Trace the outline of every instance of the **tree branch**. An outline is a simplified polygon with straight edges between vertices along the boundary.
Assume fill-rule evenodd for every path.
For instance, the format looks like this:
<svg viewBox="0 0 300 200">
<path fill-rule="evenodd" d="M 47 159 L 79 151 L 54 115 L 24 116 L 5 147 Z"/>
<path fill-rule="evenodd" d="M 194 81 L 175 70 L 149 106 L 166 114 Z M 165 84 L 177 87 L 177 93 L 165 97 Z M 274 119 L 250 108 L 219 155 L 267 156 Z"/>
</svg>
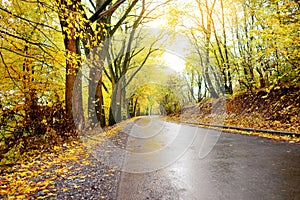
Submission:
<svg viewBox="0 0 300 200">
<path fill-rule="evenodd" d="M 108 0 L 103 3 L 103 4 L 96 13 L 89 18 L 89 21 L 93 22 L 92 23 L 96 21 L 106 15 L 112 12 L 117 9 L 120 5 L 126 1 L 127 0 L 121 0 L 107 10 L 105 11 L 104 11 L 107 6 L 112 2 L 112 0 Z"/>
<path fill-rule="evenodd" d="M 0 7 L 0 11 L 1 10 L 13 16 L 14 17 L 18 18 L 27 22 L 35 24 L 41 26 L 46 27 L 50 29 L 54 30 L 58 32 L 62 32 L 61 31 L 52 27 L 48 25 L 43 24 L 38 22 L 35 22 L 25 18 L 18 16 L 7 10 L 2 7 Z"/>
</svg>

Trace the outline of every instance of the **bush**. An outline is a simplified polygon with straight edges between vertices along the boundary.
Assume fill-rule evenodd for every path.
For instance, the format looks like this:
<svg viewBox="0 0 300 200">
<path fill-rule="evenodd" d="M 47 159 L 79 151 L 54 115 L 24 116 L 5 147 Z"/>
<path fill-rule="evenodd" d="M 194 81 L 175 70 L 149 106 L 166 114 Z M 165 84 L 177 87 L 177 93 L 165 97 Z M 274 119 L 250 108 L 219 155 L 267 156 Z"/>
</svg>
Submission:
<svg viewBox="0 0 300 200">
<path fill-rule="evenodd" d="M 50 148 L 56 144 L 64 141 L 71 137 L 76 137 L 77 133 L 71 120 L 67 118 L 65 109 L 63 106 L 64 102 L 56 100 L 50 104 L 44 104 L 38 103 L 37 98 L 27 98 L 22 102 L 12 102 L 16 104 L 10 103 L 0 107 L 0 159 L 2 164 L 4 163 L 15 162 L 25 151 L 36 150 L 42 148 Z M 32 97 L 36 95 L 28 95 Z"/>
</svg>

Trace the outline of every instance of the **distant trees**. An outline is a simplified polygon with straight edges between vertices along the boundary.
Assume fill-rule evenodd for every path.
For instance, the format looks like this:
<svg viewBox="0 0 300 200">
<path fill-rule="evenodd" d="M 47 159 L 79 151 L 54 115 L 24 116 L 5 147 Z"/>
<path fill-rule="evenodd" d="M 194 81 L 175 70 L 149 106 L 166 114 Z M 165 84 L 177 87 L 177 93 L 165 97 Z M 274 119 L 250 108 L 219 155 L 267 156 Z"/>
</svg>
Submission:
<svg viewBox="0 0 300 200">
<path fill-rule="evenodd" d="M 186 77 L 190 77 L 191 85 L 195 85 L 190 90 L 191 96 L 197 96 L 197 92 L 195 80 L 200 80 L 202 89 L 198 90 L 202 96 L 208 96 L 215 97 L 226 94 L 229 95 L 236 91 L 253 91 L 260 88 L 269 89 L 285 84 L 299 83 L 299 55 L 298 51 L 299 47 L 299 1 L 284 1 L 282 0 L 274 1 L 222 0 L 210 0 L 202 1 L 194 0 L 193 3 L 186 2 L 182 9 L 172 7 L 181 16 L 177 17 L 169 17 L 169 23 L 179 27 L 176 29 L 187 35 L 195 48 L 187 59 L 187 65 Z"/>
<path fill-rule="evenodd" d="M 180 76 L 174 72 L 170 72 L 163 67 L 151 66 L 146 66 L 147 69 L 143 69 L 141 74 L 138 74 L 136 78 L 133 83 L 129 85 L 131 91 L 127 97 L 129 101 L 129 108 L 128 108 L 130 116 L 147 115 L 153 115 L 158 114 L 162 115 L 179 114 L 181 110 L 181 106 L 186 103 L 187 99 L 184 87 L 185 83 L 181 76 Z"/>
</svg>

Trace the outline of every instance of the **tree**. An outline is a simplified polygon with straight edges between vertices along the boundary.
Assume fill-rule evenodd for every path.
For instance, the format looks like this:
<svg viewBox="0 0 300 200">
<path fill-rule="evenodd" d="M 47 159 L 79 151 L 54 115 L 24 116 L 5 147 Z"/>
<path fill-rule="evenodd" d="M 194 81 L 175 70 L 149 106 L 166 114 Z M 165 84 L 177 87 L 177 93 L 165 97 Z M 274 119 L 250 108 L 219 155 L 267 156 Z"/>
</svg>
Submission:
<svg viewBox="0 0 300 200">
<path fill-rule="evenodd" d="M 113 93 L 110 107 L 109 120 L 109 125 L 112 125 L 119 121 L 123 118 L 122 113 L 122 106 L 124 110 L 127 104 L 126 95 L 126 88 L 135 76 L 142 68 L 146 63 L 148 59 L 153 53 L 159 49 L 155 47 L 156 42 L 161 38 L 152 38 L 144 34 L 143 30 L 139 28 L 144 22 L 153 10 L 147 11 L 147 6 L 151 5 L 151 3 L 147 4 L 144 0 L 139 5 L 139 9 L 133 10 L 132 16 L 125 21 L 123 25 L 119 29 L 116 37 L 111 37 L 110 44 L 107 54 L 107 63 L 108 61 L 107 69 L 104 71 L 111 83 Z M 134 72 L 127 76 L 129 70 L 134 70 Z M 121 40 L 123 42 L 117 42 Z M 162 4 L 156 5 L 161 6 Z M 144 46 L 140 44 L 145 44 Z"/>
<path fill-rule="evenodd" d="M 121 16 L 117 20 L 113 27 L 110 26 L 112 20 L 112 16 L 113 12 L 112 11 L 104 18 L 100 20 L 97 26 L 96 30 L 98 33 L 95 37 L 100 39 L 95 43 L 96 45 L 93 45 L 93 52 L 91 52 L 92 55 L 98 57 L 98 60 L 94 60 L 92 66 L 90 70 L 89 79 L 90 77 L 89 86 L 89 98 L 88 102 L 89 108 L 88 107 L 89 113 L 89 120 L 93 126 L 98 120 L 100 122 L 101 126 L 105 126 L 106 122 L 105 121 L 104 105 L 103 98 L 102 87 L 106 88 L 102 81 L 102 73 L 104 68 L 104 64 L 107 54 L 109 42 L 113 36 L 126 19 L 131 10 L 133 9 L 137 2 L 136 0 L 128 4 Z M 99 1 L 97 5 L 99 7 L 103 6 L 102 2 Z M 116 8 L 116 6 L 125 1 L 121 1 L 111 8 Z M 90 45 L 86 50 L 87 54 L 90 55 L 89 51 Z M 97 118 L 95 118 L 93 110 L 94 110 L 94 107 Z M 103 46 L 103 48 L 96 48 L 96 46 Z M 99 65 L 100 63 L 100 67 L 94 67 Z M 103 30 L 103 26 L 106 28 Z M 100 31 L 97 30 L 100 29 Z"/>
<path fill-rule="evenodd" d="M 295 53 L 294 49 L 299 47 L 297 32 L 298 24 L 296 18 L 299 8 L 299 4 L 293 1 L 286 2 L 284 1 L 269 2 L 259 1 L 244 1 L 236 3 L 237 8 L 232 12 L 235 13 L 235 19 L 232 25 L 236 27 L 234 33 L 236 37 L 232 39 L 236 45 L 233 55 L 235 56 L 238 75 L 237 75 L 241 89 L 245 88 L 248 90 L 252 91 L 258 88 L 274 87 L 280 83 L 297 82 L 297 67 L 296 61 L 298 57 Z M 239 23 L 241 21 L 244 23 Z"/>
<path fill-rule="evenodd" d="M 81 1 L 77 0 L 68 1 L 66 0 L 56 1 L 61 26 L 64 37 L 64 43 L 67 51 L 66 72 L 66 88 L 65 92 L 66 108 L 67 115 L 69 119 L 74 118 L 77 125 L 82 128 L 84 121 L 84 115 L 82 105 L 82 88 L 80 78 L 77 85 L 74 85 L 77 76 L 80 71 L 81 63 L 81 57 L 80 40 L 85 39 L 82 44 L 88 45 L 93 48 L 94 46 L 99 45 L 105 36 L 102 29 L 99 32 L 99 26 L 102 27 L 101 22 L 96 27 L 97 34 L 93 31 L 92 26 L 93 23 L 107 15 L 111 15 L 114 10 L 124 2 L 124 0 L 118 1 L 115 5 L 110 8 L 107 8 L 112 1 L 111 0 L 107 0 L 102 3 L 102 1 L 97 2 L 97 10 L 89 19 L 81 3 Z M 102 94 L 101 90 L 97 89 L 96 98 L 102 100 Z M 103 116 L 100 114 L 101 123 L 106 123 L 103 120 Z M 92 69 L 91 76 L 96 76 Z M 72 91 L 76 86 L 76 92 Z M 94 97 L 90 97 L 90 101 L 92 101 Z M 76 116 L 72 116 L 74 112 Z M 92 77 L 93 82 L 95 77 Z M 100 82 L 100 89 L 101 87 L 101 79 Z M 85 34 L 88 36 L 84 38 Z M 101 69 L 100 74 L 99 79 L 101 76 Z M 102 106 L 97 105 L 101 108 Z"/>
<path fill-rule="evenodd" d="M 215 11 L 216 1 L 200 1 L 196 0 L 197 7 L 195 9 L 195 4 L 187 4 L 184 8 L 192 11 L 187 15 L 187 12 L 179 10 L 178 8 L 175 8 L 180 15 L 184 19 L 180 21 L 177 16 L 176 20 L 172 17 L 171 22 L 177 24 L 177 22 L 181 23 L 181 27 L 180 31 L 184 34 L 189 38 L 191 43 L 195 47 L 191 50 L 191 54 L 197 55 L 197 60 L 199 71 L 196 73 L 200 72 L 203 78 L 203 82 L 204 86 L 208 92 L 211 97 L 215 98 L 219 97 L 219 93 L 222 92 L 220 83 L 220 79 L 219 72 L 217 71 L 212 58 L 212 45 L 214 29 L 214 20 L 213 16 Z M 186 22 L 189 20 L 192 22 L 188 24 Z"/>
<path fill-rule="evenodd" d="M 55 58 L 55 55 L 62 55 L 61 49 L 62 45 L 59 41 L 61 38 L 53 20 L 48 20 L 48 16 L 44 12 L 46 8 L 38 3 L 34 3 L 30 4 L 24 1 L 6 1 L 1 5 L 0 10 L 2 16 L 0 21 L 1 27 L 0 31 L 1 37 L 1 49 L 0 58 L 1 64 L 0 66 L 3 71 L 2 87 L 1 92 L 4 97 L 9 90 L 20 97 L 11 101 L 5 98 L 2 102 L 4 108 L 16 106 L 25 111 L 25 113 L 22 118 L 26 132 L 33 133 L 42 132 L 42 130 L 38 130 L 40 121 L 37 112 L 37 106 L 46 102 L 50 103 L 52 99 L 58 92 L 62 86 L 59 82 L 60 77 L 57 75 L 61 68 L 60 64 L 63 58 Z M 24 10 L 29 10 L 29 12 L 24 12 Z"/>
<path fill-rule="evenodd" d="M 219 19 L 222 29 L 220 32 L 222 33 L 222 36 L 219 36 L 217 30 L 216 26 L 213 20 L 212 19 L 212 24 L 215 40 L 216 45 L 212 47 L 215 57 L 216 63 L 219 68 L 219 69 L 222 74 L 223 82 L 225 93 L 231 95 L 233 92 L 233 87 L 231 71 L 232 71 L 231 66 L 232 62 L 230 59 L 230 50 L 228 46 L 228 40 L 226 27 L 225 18 L 225 9 L 223 0 L 220 0 L 221 14 L 220 21 Z"/>
<path fill-rule="evenodd" d="M 201 70 L 202 63 L 200 59 L 200 62 L 199 59 L 198 55 L 192 54 L 186 58 L 186 64 L 184 72 L 184 75 L 183 75 L 189 88 L 189 94 L 191 97 L 189 101 L 190 102 L 197 101 L 195 102 L 200 102 L 206 95 L 205 96 L 206 89 L 207 88 L 203 87 L 204 83 L 203 80 L 204 82 L 203 76 Z"/>
</svg>

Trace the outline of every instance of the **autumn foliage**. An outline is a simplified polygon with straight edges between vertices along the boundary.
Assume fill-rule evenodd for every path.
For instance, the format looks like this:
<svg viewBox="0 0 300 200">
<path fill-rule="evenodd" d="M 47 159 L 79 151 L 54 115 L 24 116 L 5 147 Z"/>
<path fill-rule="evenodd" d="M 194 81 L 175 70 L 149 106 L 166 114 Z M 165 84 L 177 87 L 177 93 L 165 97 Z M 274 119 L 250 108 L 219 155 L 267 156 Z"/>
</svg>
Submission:
<svg viewBox="0 0 300 200">
<path fill-rule="evenodd" d="M 249 127 L 258 127 L 299 132 L 299 83 L 300 79 L 299 56 L 299 15 L 300 5 L 298 1 L 250 1 L 212 0 L 170 1 L 106 0 L 102 1 L 64 0 L 49 1 L 1 0 L 0 16 L 0 158 L 4 164 L 13 163 L 25 152 L 31 150 L 50 149 L 55 145 L 77 136 L 76 125 L 79 130 L 92 128 L 98 124 L 103 127 L 133 116 L 153 114 L 180 114 L 181 110 L 187 109 L 186 105 L 192 105 L 207 100 L 226 99 L 227 103 L 226 123 Z M 182 57 L 185 63 L 185 69 L 175 75 L 167 70 L 162 74 L 157 66 L 167 64 L 162 61 L 169 46 L 177 43 L 176 34 L 180 34 L 188 39 L 188 48 L 182 49 Z M 159 22 L 164 29 L 170 29 L 172 33 L 146 34 L 140 28 L 153 26 Z M 210 105 L 205 103 L 200 105 L 201 113 L 189 113 L 199 120 L 205 121 Z M 146 81 L 156 79 L 168 81 L 163 86 L 147 85 Z M 130 87 L 130 83 L 134 85 L 145 85 L 138 88 Z M 161 42 L 165 35 L 171 41 Z"/>
</svg>

